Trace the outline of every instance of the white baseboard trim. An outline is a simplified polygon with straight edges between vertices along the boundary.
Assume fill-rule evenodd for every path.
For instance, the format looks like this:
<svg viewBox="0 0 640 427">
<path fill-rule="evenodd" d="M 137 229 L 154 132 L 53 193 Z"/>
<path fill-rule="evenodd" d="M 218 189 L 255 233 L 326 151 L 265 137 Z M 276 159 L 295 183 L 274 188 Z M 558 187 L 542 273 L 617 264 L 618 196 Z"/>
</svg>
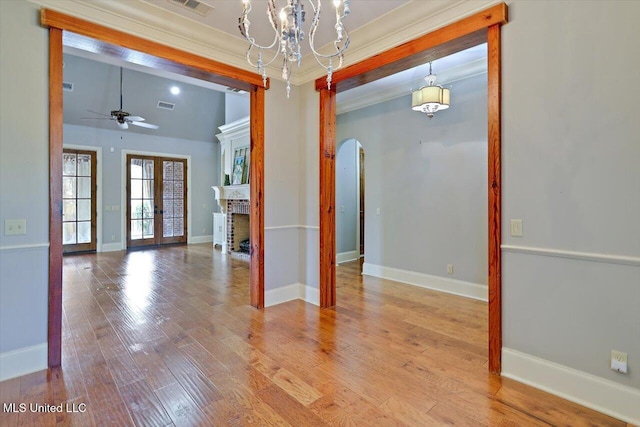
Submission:
<svg viewBox="0 0 640 427">
<path fill-rule="evenodd" d="M 336 263 L 341 263 L 358 260 L 360 256 L 359 251 L 355 250 L 351 251 L 343 252 L 337 254 L 336 257 Z"/>
<path fill-rule="evenodd" d="M 421 287 L 466 297 L 483 301 L 488 301 L 488 287 L 484 285 L 475 283 L 451 279 L 443 277 L 377 265 L 364 262 L 363 267 L 362 274 L 373 276 Z"/>
<path fill-rule="evenodd" d="M 23 348 L 3 353 L 0 353 L 0 381 L 4 381 L 34 372 L 47 369 L 47 365 L 48 347 L 46 343 Z"/>
<path fill-rule="evenodd" d="M 205 235 L 203 236 L 192 236 L 188 243 L 189 244 L 211 243 L 213 242 L 213 235 Z"/>
<path fill-rule="evenodd" d="M 100 253 L 101 252 L 112 252 L 119 251 L 123 250 L 121 241 L 116 243 L 102 244 Z"/>
<path fill-rule="evenodd" d="M 293 284 L 266 291 L 265 294 L 265 307 L 267 307 L 294 300 L 299 299 L 315 305 L 319 307 L 319 290 L 300 283 Z"/>
<path fill-rule="evenodd" d="M 640 390 L 622 385 L 615 382 L 580 371 L 511 349 L 502 348 L 502 376 L 515 380 L 616 418 L 634 425 L 640 425 Z"/>
</svg>

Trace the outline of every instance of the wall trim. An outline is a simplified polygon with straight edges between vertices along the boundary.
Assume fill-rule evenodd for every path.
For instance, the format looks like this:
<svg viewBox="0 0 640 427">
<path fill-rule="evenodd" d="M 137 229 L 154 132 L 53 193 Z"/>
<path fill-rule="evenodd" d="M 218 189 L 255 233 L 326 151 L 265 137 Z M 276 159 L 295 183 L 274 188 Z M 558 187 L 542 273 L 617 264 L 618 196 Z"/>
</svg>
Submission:
<svg viewBox="0 0 640 427">
<path fill-rule="evenodd" d="M 34 250 L 38 249 L 49 248 L 50 244 L 48 242 L 46 243 L 25 244 L 23 245 L 14 245 L 0 246 L 0 252 L 18 252 Z"/>
<path fill-rule="evenodd" d="M 352 250 L 354 251 L 349 251 L 338 253 L 337 252 L 336 259 L 336 263 L 341 263 L 358 260 L 360 257 L 360 253 L 356 250 Z"/>
<path fill-rule="evenodd" d="M 0 353 L 0 382 L 25 375 L 42 370 L 47 369 L 47 365 L 48 347 L 46 343 L 36 345 L 22 348 L 7 352 Z"/>
<path fill-rule="evenodd" d="M 640 257 L 596 253 L 590 252 L 582 252 L 548 248 L 538 247 L 530 247 L 514 245 L 502 245 L 501 249 L 506 252 L 537 255 L 544 256 L 564 258 L 587 261 L 591 261 L 608 263 L 635 266 L 640 266 Z"/>
<path fill-rule="evenodd" d="M 395 281 L 411 285 L 444 292 L 487 302 L 488 300 L 488 287 L 485 285 L 437 276 L 416 272 L 377 265 L 364 262 L 363 267 L 362 274 Z"/>
<path fill-rule="evenodd" d="M 319 290 L 303 284 L 301 282 L 292 284 L 265 291 L 265 307 L 267 307 L 298 299 L 307 302 L 316 306 L 319 306 Z"/>
<path fill-rule="evenodd" d="M 502 347 L 502 375 L 506 377 L 550 393 L 634 425 L 640 425 L 640 390 L 622 385 L 606 379 L 561 365 L 518 351 Z"/>
<path fill-rule="evenodd" d="M 286 225 L 284 226 L 275 226 L 265 227 L 264 230 L 275 230 L 294 229 L 311 229 L 318 230 L 319 228 L 318 226 L 298 225 Z"/>
<path fill-rule="evenodd" d="M 188 244 L 213 243 L 213 235 L 204 235 L 202 236 L 196 236 L 190 237 L 192 238 L 188 240 Z"/>
</svg>

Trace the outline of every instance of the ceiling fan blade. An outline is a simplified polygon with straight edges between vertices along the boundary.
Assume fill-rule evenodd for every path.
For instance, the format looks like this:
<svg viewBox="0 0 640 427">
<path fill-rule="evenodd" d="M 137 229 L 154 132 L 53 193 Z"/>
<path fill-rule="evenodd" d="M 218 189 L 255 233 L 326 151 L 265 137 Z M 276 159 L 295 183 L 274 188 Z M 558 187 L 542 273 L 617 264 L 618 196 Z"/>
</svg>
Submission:
<svg viewBox="0 0 640 427">
<path fill-rule="evenodd" d="M 121 122 L 116 121 L 117 124 L 120 128 L 125 130 L 128 129 L 128 125 L 126 121 L 123 123 L 119 123 Z"/>
<path fill-rule="evenodd" d="M 103 116 L 109 118 L 113 117 L 110 115 L 99 112 L 94 111 L 90 110 L 86 110 L 89 112 Z"/>
<path fill-rule="evenodd" d="M 145 128 L 154 129 L 159 129 L 159 126 L 147 123 L 145 123 L 137 121 L 132 121 L 128 123 L 130 123 L 133 125 Z"/>
<path fill-rule="evenodd" d="M 138 116 L 128 116 L 126 117 L 127 121 L 134 122 L 138 122 L 145 121 L 145 118 Z"/>
<path fill-rule="evenodd" d="M 81 117 L 81 119 L 85 119 L 102 120 L 116 120 L 112 117 Z"/>
</svg>

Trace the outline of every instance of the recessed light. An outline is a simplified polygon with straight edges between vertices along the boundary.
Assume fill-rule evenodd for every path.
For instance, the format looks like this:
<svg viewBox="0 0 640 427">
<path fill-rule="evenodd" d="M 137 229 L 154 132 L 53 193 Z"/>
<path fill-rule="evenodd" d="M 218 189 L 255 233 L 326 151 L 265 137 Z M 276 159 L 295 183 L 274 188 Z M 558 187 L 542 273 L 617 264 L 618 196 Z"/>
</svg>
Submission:
<svg viewBox="0 0 640 427">
<path fill-rule="evenodd" d="M 176 86 L 172 86 L 170 90 L 173 95 L 178 95 L 180 92 L 180 88 Z"/>
</svg>

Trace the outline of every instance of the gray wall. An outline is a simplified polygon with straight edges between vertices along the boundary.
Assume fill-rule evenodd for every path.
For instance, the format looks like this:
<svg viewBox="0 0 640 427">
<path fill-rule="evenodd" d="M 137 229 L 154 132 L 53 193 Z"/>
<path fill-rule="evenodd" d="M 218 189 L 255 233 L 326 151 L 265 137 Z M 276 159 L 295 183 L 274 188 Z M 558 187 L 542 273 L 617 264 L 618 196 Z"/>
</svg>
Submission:
<svg viewBox="0 0 640 427">
<path fill-rule="evenodd" d="M 6 236 L 0 232 L 0 353 L 44 343 L 47 339 L 48 215 L 48 188 L 49 184 L 48 153 L 48 31 L 38 25 L 38 7 L 25 2 L 0 1 L 0 57 L 2 68 L 0 72 L 0 223 L 3 228 L 5 219 L 27 219 L 27 235 Z"/>
<path fill-rule="evenodd" d="M 510 5 L 511 22 L 503 29 L 503 244 L 541 250 L 541 255 L 506 250 L 503 259 L 503 304 L 504 346 L 640 389 L 640 267 L 606 262 L 596 255 L 640 257 L 640 123 L 638 115 L 640 51 L 637 18 L 640 14 L 640 2 L 518 1 Z M 628 352 L 630 370 L 626 376 L 609 370 L 610 349 Z M 523 218 L 524 237 L 509 237 L 510 218 Z M 581 252 L 596 257 L 597 261 L 575 259 L 554 255 L 553 251 Z"/>
<path fill-rule="evenodd" d="M 359 204 L 357 187 L 359 183 L 357 159 L 358 143 L 355 139 L 350 139 L 345 141 L 338 146 L 336 157 L 336 245 L 338 254 L 356 250 L 356 222 L 359 217 Z"/>
<path fill-rule="evenodd" d="M 250 99 L 248 95 L 241 95 L 226 93 L 225 96 L 225 123 L 230 123 L 246 117 L 250 115 Z"/>
<path fill-rule="evenodd" d="M 486 74 L 455 82 L 453 86 L 451 109 L 437 113 L 432 120 L 410 109 L 411 99 L 407 96 L 340 115 L 337 120 L 337 141 L 355 138 L 362 144 L 365 151 L 365 262 L 415 272 L 446 277 L 487 285 L 487 151 Z M 447 275 L 447 264 L 454 264 L 454 275 Z"/>
<path fill-rule="evenodd" d="M 185 155 L 191 155 L 191 182 L 187 184 L 191 190 L 191 222 L 188 226 L 192 237 L 212 236 L 212 213 L 218 209 L 211 186 L 219 184 L 219 144 L 216 143 L 146 135 L 125 131 L 101 129 L 65 124 L 64 129 L 64 144 L 102 147 L 102 171 L 102 186 L 103 208 L 103 236 L 97 236 L 100 241 L 110 244 L 122 242 L 125 238 L 121 235 L 122 217 L 125 207 L 121 206 L 121 211 L 106 211 L 105 206 L 121 205 L 122 191 L 122 150 L 134 151 L 140 153 L 155 153 Z M 115 148 L 112 153 L 109 148 Z"/>
</svg>

